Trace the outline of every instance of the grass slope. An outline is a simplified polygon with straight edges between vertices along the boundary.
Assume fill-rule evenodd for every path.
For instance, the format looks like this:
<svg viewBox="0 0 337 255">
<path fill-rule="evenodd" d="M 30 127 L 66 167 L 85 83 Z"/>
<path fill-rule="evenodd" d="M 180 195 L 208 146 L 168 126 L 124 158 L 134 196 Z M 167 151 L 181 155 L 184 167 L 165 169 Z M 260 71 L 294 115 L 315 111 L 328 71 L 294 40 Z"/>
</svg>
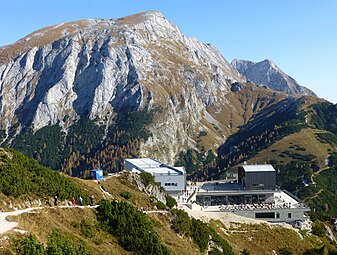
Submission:
<svg viewBox="0 0 337 255">
<path fill-rule="evenodd" d="M 327 143 L 323 143 L 318 139 L 317 134 L 325 131 L 317 130 L 319 129 L 306 128 L 297 133 L 291 134 L 285 137 L 284 137 L 267 148 L 261 151 L 248 162 L 253 164 L 260 163 L 264 163 L 270 161 L 271 159 L 279 161 L 281 163 L 288 163 L 293 160 L 290 156 L 283 154 L 284 151 L 289 151 L 303 155 L 310 154 L 316 156 L 318 163 L 321 168 L 325 167 L 325 161 L 329 155 L 329 150 L 333 150 L 333 147 Z"/>
<path fill-rule="evenodd" d="M 333 250 L 334 248 L 326 237 L 318 237 L 307 232 L 302 231 L 298 233 L 291 229 L 285 228 L 279 225 L 269 226 L 266 224 L 249 224 L 231 223 L 230 226 L 226 226 L 220 221 L 211 221 L 211 225 L 217 230 L 217 232 L 231 244 L 235 254 L 241 254 L 240 251 L 247 249 L 252 255 L 262 255 L 279 254 L 279 249 L 287 247 L 294 253 L 291 254 L 303 254 L 303 252 L 313 248 L 318 247 L 324 244 L 329 249 Z"/>
</svg>

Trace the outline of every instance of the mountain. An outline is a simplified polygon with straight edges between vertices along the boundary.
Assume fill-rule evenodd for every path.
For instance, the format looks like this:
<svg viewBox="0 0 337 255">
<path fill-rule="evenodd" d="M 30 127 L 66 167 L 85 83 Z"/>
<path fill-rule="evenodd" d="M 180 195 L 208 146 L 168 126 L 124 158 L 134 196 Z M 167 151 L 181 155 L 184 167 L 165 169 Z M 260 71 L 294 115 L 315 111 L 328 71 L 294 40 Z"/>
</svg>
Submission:
<svg viewBox="0 0 337 255">
<path fill-rule="evenodd" d="M 244 60 L 234 59 L 231 63 L 239 72 L 242 75 L 248 80 L 256 84 L 262 85 L 277 91 L 282 91 L 290 95 L 295 95 L 299 94 L 303 95 L 316 96 L 314 92 L 309 89 L 298 84 L 297 81 L 285 73 L 276 65 L 270 60 L 266 59 L 260 62 L 255 62 Z"/>
<path fill-rule="evenodd" d="M 194 38 L 186 38 L 177 27 L 169 21 L 159 12 L 150 11 L 118 19 L 105 20 L 101 19 L 89 19 L 60 24 L 44 28 L 32 33 L 13 44 L 0 48 L 0 134 L 4 145 L 13 147 L 49 166 L 57 169 L 62 168 L 69 173 L 75 168 L 87 169 L 96 165 L 100 162 L 111 170 L 121 168 L 121 163 L 117 157 L 144 156 L 156 157 L 168 163 L 174 163 L 180 152 L 192 147 L 206 151 L 210 149 L 214 151 L 225 141 L 226 137 L 237 131 L 239 126 L 245 124 L 253 114 L 287 96 L 246 82 L 238 72 L 220 53 L 213 45 L 203 43 Z M 206 136 L 200 138 L 199 132 L 206 132 Z"/>
</svg>

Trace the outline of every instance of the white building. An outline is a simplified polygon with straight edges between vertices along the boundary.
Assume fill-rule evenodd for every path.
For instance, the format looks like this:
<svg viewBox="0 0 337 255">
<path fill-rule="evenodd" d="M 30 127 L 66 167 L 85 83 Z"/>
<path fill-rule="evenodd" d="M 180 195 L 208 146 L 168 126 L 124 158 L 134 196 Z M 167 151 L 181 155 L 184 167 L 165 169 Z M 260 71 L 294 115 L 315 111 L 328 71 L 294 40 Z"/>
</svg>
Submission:
<svg viewBox="0 0 337 255">
<path fill-rule="evenodd" d="M 165 164 L 157 160 L 149 158 L 138 158 L 134 159 L 125 159 L 125 166 L 126 170 L 136 172 L 147 172 L 151 174 L 155 177 L 155 182 L 162 186 L 169 193 L 178 193 L 186 189 L 186 175 L 185 171 L 183 167 L 173 167 Z"/>
</svg>

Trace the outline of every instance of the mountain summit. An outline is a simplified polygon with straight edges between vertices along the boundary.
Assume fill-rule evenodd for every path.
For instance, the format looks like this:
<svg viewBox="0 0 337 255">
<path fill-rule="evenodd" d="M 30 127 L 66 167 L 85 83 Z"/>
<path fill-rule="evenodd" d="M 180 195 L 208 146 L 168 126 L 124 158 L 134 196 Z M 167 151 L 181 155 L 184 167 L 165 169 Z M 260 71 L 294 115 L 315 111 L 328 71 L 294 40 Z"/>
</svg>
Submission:
<svg viewBox="0 0 337 255">
<path fill-rule="evenodd" d="M 256 113 L 282 100 L 290 100 L 285 93 L 275 91 L 246 82 L 245 78 L 221 54 L 214 46 L 202 42 L 195 38 L 187 38 L 177 27 L 160 13 L 155 11 L 150 11 L 116 19 L 88 19 L 59 24 L 43 28 L 30 34 L 14 43 L 0 48 L 0 137 L 3 145 L 13 147 L 56 169 L 62 164 L 68 168 L 77 167 L 87 169 L 89 162 L 100 162 L 104 169 L 122 167 L 120 161 L 121 155 L 131 157 L 141 156 L 157 158 L 168 163 L 174 163 L 181 153 L 191 148 L 201 151 L 207 154 L 208 150 L 216 150 L 231 135 L 250 120 Z M 273 69 L 264 68 L 265 72 L 274 73 Z M 54 158 L 52 166 L 50 156 Z"/>
<path fill-rule="evenodd" d="M 309 89 L 298 84 L 297 81 L 285 73 L 274 63 L 270 60 L 266 59 L 260 62 L 255 62 L 244 60 L 234 59 L 231 63 L 246 79 L 256 84 L 264 85 L 271 89 L 284 92 L 290 95 L 294 95 L 299 94 L 305 95 L 316 96 L 314 92 Z"/>
<path fill-rule="evenodd" d="M 157 11 L 150 11 L 116 19 L 89 19 L 60 24 L 44 28 L 32 33 L 13 44 L 0 48 L 0 126 L 4 139 L 10 142 L 23 130 L 30 128 L 35 132 L 43 127 L 59 125 L 66 134 L 68 129 L 81 118 L 86 117 L 102 125 L 109 126 L 115 123 L 116 115 L 122 112 L 161 110 L 161 114 L 150 129 L 152 135 L 147 144 L 152 150 L 155 146 L 166 157 L 166 162 L 172 162 L 173 158 L 180 152 L 182 143 L 187 145 L 192 134 L 216 124 L 216 113 L 207 113 L 213 108 L 220 112 L 224 109 L 225 96 L 231 91 L 231 83 L 244 82 L 244 79 L 221 54 L 214 46 L 203 43 L 196 39 L 185 37 L 178 28 Z M 223 135 L 214 130 L 216 139 L 218 146 L 223 140 Z M 168 141 L 172 141 L 165 145 L 165 154 L 163 146 Z M 143 149 L 144 155 L 149 150 Z"/>
</svg>

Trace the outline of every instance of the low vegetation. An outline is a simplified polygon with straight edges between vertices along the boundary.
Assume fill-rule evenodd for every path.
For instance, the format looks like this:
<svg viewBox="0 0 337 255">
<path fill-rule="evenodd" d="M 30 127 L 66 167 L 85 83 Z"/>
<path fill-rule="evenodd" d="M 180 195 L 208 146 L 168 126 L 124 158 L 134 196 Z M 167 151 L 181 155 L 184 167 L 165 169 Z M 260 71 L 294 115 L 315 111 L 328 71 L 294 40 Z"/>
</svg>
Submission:
<svg viewBox="0 0 337 255">
<path fill-rule="evenodd" d="M 75 184 L 67 177 L 57 172 L 42 166 L 35 160 L 28 158 L 19 152 L 9 149 L 1 149 L 0 154 L 0 192 L 7 196 L 11 196 L 17 198 L 25 196 L 35 195 L 41 197 L 53 197 L 56 195 L 61 199 L 70 199 L 74 196 L 77 197 L 81 195 L 87 199 L 87 195 Z"/>
<path fill-rule="evenodd" d="M 125 202 L 107 201 L 102 201 L 97 209 L 98 213 L 97 217 L 99 221 L 108 232 L 117 237 L 119 243 L 125 250 L 134 252 L 135 254 L 144 255 L 154 254 L 158 255 L 171 254 L 171 252 L 162 244 L 158 235 L 154 230 L 151 222 L 146 215 L 139 211 L 134 207 Z"/>
<path fill-rule="evenodd" d="M 219 236 L 219 234 L 209 225 L 199 220 L 193 218 L 191 219 L 187 213 L 181 210 L 174 209 L 171 210 L 172 216 L 171 223 L 172 221 L 172 228 L 178 233 L 186 237 L 191 237 L 195 244 L 197 245 L 201 252 L 203 252 L 209 248 L 210 241 L 215 242 L 216 246 L 210 249 L 211 254 L 224 254 L 229 255 L 234 254 L 231 247 L 227 241 Z"/>
<path fill-rule="evenodd" d="M 39 163 L 56 170 L 60 169 L 64 173 L 74 176 L 89 176 L 89 169 L 94 169 L 100 165 L 106 172 L 117 172 L 123 170 L 124 166 L 123 158 L 130 157 L 137 157 L 139 153 L 140 142 L 148 139 L 150 134 L 145 127 L 152 122 L 155 111 L 144 111 L 139 112 L 130 110 L 118 113 L 115 119 L 115 124 L 108 128 L 102 123 L 98 123 L 83 116 L 70 127 L 66 135 L 58 124 L 45 126 L 34 133 L 30 128 L 24 129 L 14 139 L 11 145 L 14 149 L 19 150 L 27 156 L 36 159 Z M 13 126 L 12 131 L 7 140 L 1 145 L 10 146 L 9 140 L 15 133 L 17 126 Z M 65 116 L 64 122 L 70 117 Z"/>
</svg>

